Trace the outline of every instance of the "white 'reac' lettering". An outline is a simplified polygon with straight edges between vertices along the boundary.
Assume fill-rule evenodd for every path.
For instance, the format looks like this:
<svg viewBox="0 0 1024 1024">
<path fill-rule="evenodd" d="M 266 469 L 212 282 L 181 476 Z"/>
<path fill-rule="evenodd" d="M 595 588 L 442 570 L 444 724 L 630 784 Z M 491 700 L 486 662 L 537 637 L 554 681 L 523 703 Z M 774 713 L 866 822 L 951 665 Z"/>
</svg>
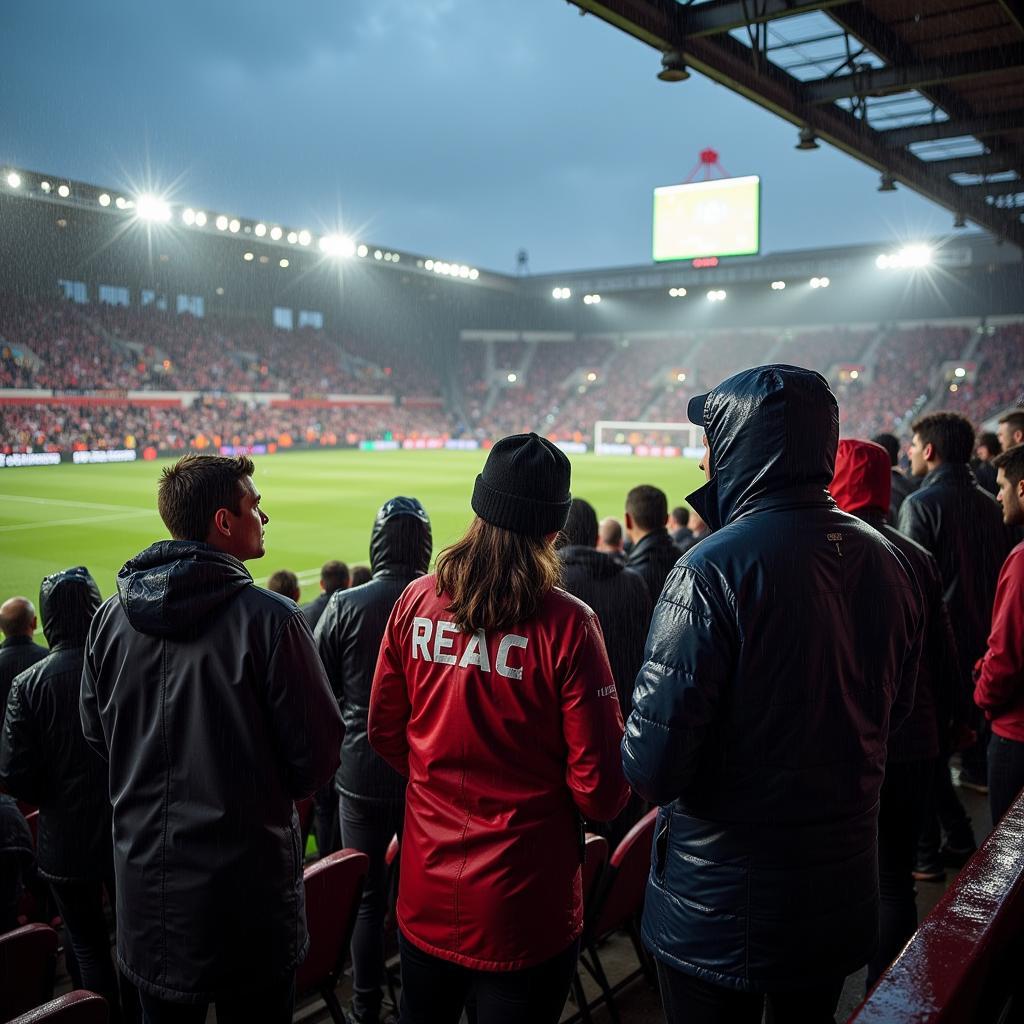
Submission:
<svg viewBox="0 0 1024 1024">
<path fill-rule="evenodd" d="M 471 637 L 459 662 L 459 668 L 464 669 L 470 666 L 478 666 L 482 672 L 491 673 L 489 657 L 486 644 L 486 637 L 483 629 L 478 629 Z"/>
<path fill-rule="evenodd" d="M 456 625 L 449 621 L 443 620 L 438 622 L 434 638 L 433 660 L 437 663 L 451 665 L 456 664 L 456 658 L 454 654 L 443 653 L 454 646 L 454 639 L 458 632 Z"/>
<path fill-rule="evenodd" d="M 506 678 L 521 680 L 523 672 L 522 667 L 514 668 L 509 666 L 507 660 L 509 652 L 512 648 L 526 648 L 529 640 L 525 637 L 513 634 L 508 634 L 500 641 L 496 659 L 496 670 L 498 674 Z"/>
<path fill-rule="evenodd" d="M 433 627 L 432 620 L 422 617 L 414 617 L 413 621 L 412 642 L 412 658 L 417 659 L 421 658 L 428 662 L 432 661 L 429 650 L 429 643 Z M 422 654 L 417 653 L 422 650 Z"/>
</svg>

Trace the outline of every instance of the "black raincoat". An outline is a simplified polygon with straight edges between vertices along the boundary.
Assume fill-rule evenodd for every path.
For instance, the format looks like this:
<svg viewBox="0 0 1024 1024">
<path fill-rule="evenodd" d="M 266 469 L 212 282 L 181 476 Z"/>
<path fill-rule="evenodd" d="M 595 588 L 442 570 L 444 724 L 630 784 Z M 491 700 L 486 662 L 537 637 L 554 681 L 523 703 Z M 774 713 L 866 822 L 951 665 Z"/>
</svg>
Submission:
<svg viewBox="0 0 1024 1024">
<path fill-rule="evenodd" d="M 431 525 L 418 500 L 398 496 L 381 507 L 372 530 L 370 547 L 372 580 L 360 586 L 333 594 L 315 632 L 317 645 L 346 726 L 334 787 L 341 795 L 382 803 L 403 800 L 406 780 L 375 752 L 367 740 L 367 723 L 371 686 L 382 639 L 394 604 L 409 583 L 427 572 L 432 552 Z"/>
<path fill-rule="evenodd" d="M 303 849 L 293 801 L 311 794 L 331 776 L 337 764 L 342 723 L 306 622 L 294 602 L 256 586 L 243 563 L 203 543 L 162 540 L 126 564 L 118 574 L 118 595 L 101 606 L 90 627 L 82 685 L 81 718 L 86 738 L 108 762 L 113 817 L 119 964 L 132 983 L 166 1001 L 197 1002 L 284 978 L 304 958 L 308 946 L 303 899 Z"/>
<path fill-rule="evenodd" d="M 102 601 L 96 583 L 85 568 L 77 567 L 50 575 L 40 583 L 40 611 L 51 654 L 14 678 L 0 746 L 0 781 L 8 792 L 40 809 L 37 848 L 39 873 L 52 881 L 104 881 L 111 872 L 111 809 L 107 791 L 106 764 L 85 741 L 78 714 L 85 640 L 91 618 Z"/>
<path fill-rule="evenodd" d="M 877 814 L 889 729 L 901 723 L 912 707 L 921 640 L 921 617 L 914 582 L 902 557 L 872 527 L 838 510 L 829 495 L 838 436 L 838 409 L 821 375 L 795 367 L 767 366 L 740 372 L 709 393 L 703 418 L 712 460 L 712 480 L 687 499 L 714 531 L 682 557 L 668 579 L 655 611 L 623 744 L 624 770 L 637 793 L 660 806 L 642 925 L 643 939 L 658 960 L 713 984 L 745 991 L 798 990 L 840 978 L 869 960 L 878 939 Z"/>
</svg>

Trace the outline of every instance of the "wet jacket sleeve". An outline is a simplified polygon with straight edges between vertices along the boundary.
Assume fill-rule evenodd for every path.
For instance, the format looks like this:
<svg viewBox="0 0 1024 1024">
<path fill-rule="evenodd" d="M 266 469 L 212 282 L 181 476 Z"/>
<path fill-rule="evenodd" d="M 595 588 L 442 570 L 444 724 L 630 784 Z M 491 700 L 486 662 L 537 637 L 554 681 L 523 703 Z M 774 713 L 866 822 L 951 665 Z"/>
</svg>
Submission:
<svg viewBox="0 0 1024 1024">
<path fill-rule="evenodd" d="M 109 761 L 109 755 L 107 741 L 101 722 L 96 691 L 96 679 L 91 657 L 93 646 L 93 629 L 91 625 L 87 639 L 80 690 L 79 711 L 84 737 L 89 746 L 105 761 Z"/>
<path fill-rule="evenodd" d="M 391 613 L 381 645 L 371 691 L 367 732 L 370 744 L 378 754 L 402 775 L 407 777 L 409 773 L 408 760 L 409 751 L 406 730 L 411 713 L 411 707 L 402 656 L 401 637 L 404 601 L 400 599 Z"/>
<path fill-rule="evenodd" d="M 331 778 L 339 763 L 343 729 L 339 711 L 307 623 L 297 609 L 281 628 L 272 651 L 266 678 L 266 695 L 270 722 L 284 766 L 289 792 L 295 800 L 309 796 Z"/>
<path fill-rule="evenodd" d="M 975 704 L 990 715 L 1018 702 L 1024 693 L 1024 548 L 1017 547 L 1008 557 L 1000 573 L 995 598 L 991 628 L 986 652 L 980 660 L 975 683 L 974 696 Z"/>
<path fill-rule="evenodd" d="M 643 665 L 638 676 L 622 746 L 623 765 L 627 779 L 640 797 L 662 806 L 682 796 L 698 767 L 705 738 L 717 715 L 722 692 L 730 677 L 739 646 L 735 617 L 724 594 L 719 593 L 694 567 L 680 566 L 671 573 L 654 612 Z"/>
<path fill-rule="evenodd" d="M 904 500 L 900 507 L 898 527 L 899 531 L 933 553 L 936 549 L 934 532 L 928 515 L 928 511 L 924 504 L 911 496 Z"/>
<path fill-rule="evenodd" d="M 343 626 L 339 621 L 338 602 L 331 600 L 321 615 L 314 634 L 316 645 L 332 691 L 340 709 L 344 704 L 344 681 L 342 668 L 343 659 L 338 642 L 342 634 Z"/>
<path fill-rule="evenodd" d="M 586 817 L 598 821 L 612 821 L 629 799 L 629 789 L 623 774 L 619 749 L 623 734 L 623 726 L 617 691 L 597 618 L 591 612 L 581 624 L 580 633 L 569 654 L 566 674 L 561 687 L 562 728 L 567 748 L 566 783 L 580 812 Z"/>
<path fill-rule="evenodd" d="M 46 803 L 49 787 L 45 765 L 40 755 L 41 747 L 38 731 L 39 725 L 27 699 L 19 675 L 13 682 L 8 699 L 7 710 L 0 742 L 0 787 L 17 798 L 36 806 Z"/>
</svg>

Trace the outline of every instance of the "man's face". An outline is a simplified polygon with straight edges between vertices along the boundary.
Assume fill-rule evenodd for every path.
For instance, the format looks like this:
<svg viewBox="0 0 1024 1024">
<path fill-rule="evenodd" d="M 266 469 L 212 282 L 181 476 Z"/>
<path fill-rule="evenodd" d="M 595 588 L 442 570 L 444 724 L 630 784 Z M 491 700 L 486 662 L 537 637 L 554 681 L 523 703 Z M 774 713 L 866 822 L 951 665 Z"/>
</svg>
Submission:
<svg viewBox="0 0 1024 1024">
<path fill-rule="evenodd" d="M 998 492 L 997 497 L 1002 506 L 1004 523 L 1011 525 L 1024 525 L 1024 480 L 1015 483 L 1007 478 L 1003 468 L 1000 468 L 997 473 Z"/>
<path fill-rule="evenodd" d="M 922 441 L 919 435 L 915 433 L 908 450 L 911 464 L 911 472 L 913 476 L 924 476 L 928 471 L 928 466 L 925 457 L 926 450 L 931 445 L 925 445 Z"/>
<path fill-rule="evenodd" d="M 988 462 L 991 460 L 992 456 L 986 444 L 979 444 L 976 449 L 976 455 L 979 460 L 983 462 Z"/>
<path fill-rule="evenodd" d="M 707 436 L 705 433 L 702 437 L 702 441 L 705 451 L 699 463 L 700 468 L 703 470 L 706 480 L 710 481 L 711 477 L 710 460 L 710 448 Z"/>
<path fill-rule="evenodd" d="M 270 519 L 259 507 L 261 497 L 249 476 L 241 480 L 243 491 L 243 496 L 239 504 L 239 512 L 236 516 L 230 509 L 225 510 L 228 530 L 225 536 L 223 550 L 242 561 L 259 558 L 265 554 L 264 539 L 264 528 Z"/>
<path fill-rule="evenodd" d="M 1011 424 L 1007 422 L 998 423 L 997 431 L 997 435 L 1004 451 L 1024 441 L 1024 434 L 1020 431 L 1015 431 L 1011 429 Z"/>
</svg>

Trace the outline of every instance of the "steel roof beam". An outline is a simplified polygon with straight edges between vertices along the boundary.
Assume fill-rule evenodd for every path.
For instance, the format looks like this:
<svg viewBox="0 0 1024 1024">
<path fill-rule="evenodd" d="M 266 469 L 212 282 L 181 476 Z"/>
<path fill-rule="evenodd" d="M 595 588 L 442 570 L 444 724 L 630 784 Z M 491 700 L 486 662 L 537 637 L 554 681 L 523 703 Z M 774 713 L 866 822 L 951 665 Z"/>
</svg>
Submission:
<svg viewBox="0 0 1024 1024">
<path fill-rule="evenodd" d="M 958 186 L 964 191 L 972 196 L 986 196 L 1011 195 L 1024 193 L 1024 180 L 1018 179 L 1009 181 L 1000 181 Z"/>
<path fill-rule="evenodd" d="M 984 50 L 951 55 L 941 60 L 922 61 L 910 65 L 898 64 L 882 68 L 867 68 L 844 76 L 805 82 L 805 88 L 808 100 L 813 103 L 831 103 L 839 99 L 877 95 L 913 90 L 958 79 L 1000 72 L 1024 66 L 1024 43 L 1006 47 L 995 47 Z"/>
<path fill-rule="evenodd" d="M 724 33 L 753 24 L 762 23 L 822 10 L 845 3 L 850 0 L 762 0 L 758 3 L 741 0 L 710 0 L 706 2 L 681 8 L 682 28 L 686 35 L 693 38 Z"/>
<path fill-rule="evenodd" d="M 881 139 L 890 145 L 901 146 L 921 142 L 927 142 L 960 137 L 981 137 L 1024 128 L 1024 108 L 1017 111 L 984 117 L 950 120 L 910 126 L 880 132 Z"/>
<path fill-rule="evenodd" d="M 925 167 L 934 172 L 943 175 L 958 173 L 973 173 L 980 174 L 1004 172 L 1017 169 L 1018 165 L 1024 165 L 1024 158 L 1021 154 L 1008 151 L 1000 151 L 986 154 L 923 161 Z"/>
</svg>

